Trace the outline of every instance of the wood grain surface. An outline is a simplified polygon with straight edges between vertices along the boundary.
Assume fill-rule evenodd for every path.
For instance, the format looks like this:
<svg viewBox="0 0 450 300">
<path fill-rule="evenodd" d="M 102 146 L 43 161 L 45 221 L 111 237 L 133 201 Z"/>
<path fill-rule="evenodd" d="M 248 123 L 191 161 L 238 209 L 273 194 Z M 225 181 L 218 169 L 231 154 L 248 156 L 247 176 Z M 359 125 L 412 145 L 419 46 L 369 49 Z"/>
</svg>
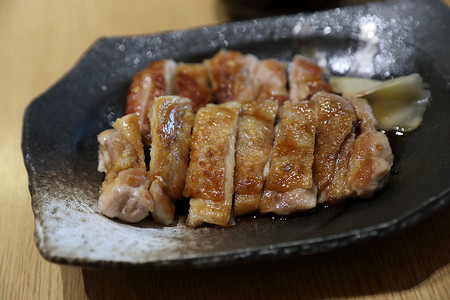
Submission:
<svg viewBox="0 0 450 300">
<path fill-rule="evenodd" d="M 446 209 L 416 225 L 388 238 L 325 254 L 213 269 L 166 271 L 85 270 L 77 267 L 61 266 L 47 262 L 40 255 L 33 241 L 34 218 L 31 208 L 26 173 L 20 148 L 23 112 L 30 101 L 42 93 L 74 65 L 82 53 L 100 37 L 143 34 L 202 26 L 227 21 L 228 17 L 221 2 L 217 0 L 163 0 L 97 1 L 79 0 L 34 0 L 0 0 L 0 180 L 0 299 L 252 299 L 302 299 L 315 298 L 340 299 L 450 299 L 450 209 Z"/>
</svg>

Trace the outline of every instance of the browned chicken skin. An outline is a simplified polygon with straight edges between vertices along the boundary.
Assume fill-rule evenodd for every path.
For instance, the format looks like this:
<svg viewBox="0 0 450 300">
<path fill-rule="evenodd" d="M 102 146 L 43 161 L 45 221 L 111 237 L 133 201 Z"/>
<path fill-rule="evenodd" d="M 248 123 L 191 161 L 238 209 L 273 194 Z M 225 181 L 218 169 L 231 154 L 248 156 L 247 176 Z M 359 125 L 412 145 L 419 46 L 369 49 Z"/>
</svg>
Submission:
<svg viewBox="0 0 450 300">
<path fill-rule="evenodd" d="M 175 208 L 172 202 L 182 199 L 188 161 L 190 138 L 191 130 L 194 119 L 192 112 L 191 103 L 189 99 L 176 96 L 162 96 L 154 99 L 150 117 L 151 123 L 151 142 L 149 177 L 151 184 L 150 191 L 154 204 L 155 209 L 152 213 L 153 218 L 158 222 L 167 225 L 173 223 Z"/>
<path fill-rule="evenodd" d="M 314 63 L 310 62 L 307 58 L 300 55 L 296 55 L 292 62 L 291 70 L 289 76 L 289 85 L 290 89 L 289 96 L 291 100 L 302 100 L 308 98 L 317 92 L 324 91 L 331 92 L 331 88 L 329 84 L 322 79 L 322 69 Z"/>
<path fill-rule="evenodd" d="M 230 50 L 220 50 L 215 56 L 204 62 L 208 70 L 213 92 L 218 103 L 222 103 L 232 101 L 236 101 L 240 102 L 245 101 L 252 101 L 255 97 L 255 92 L 252 83 L 252 76 L 259 60 L 254 55 L 244 55 L 239 52 Z"/>
<path fill-rule="evenodd" d="M 234 214 L 239 215 L 258 211 L 260 206 L 264 183 L 264 173 L 267 168 L 274 137 L 274 123 L 278 108 L 278 101 L 268 100 L 263 101 L 242 103 L 242 112 L 238 122 L 238 126 L 236 146 L 236 162 L 234 183 L 235 187 Z"/>
<path fill-rule="evenodd" d="M 294 102 L 290 101 L 285 101 L 279 124 L 277 125 L 274 145 L 272 151 L 270 163 L 270 170 L 266 180 L 263 197 L 261 203 L 260 211 L 263 213 L 273 212 L 280 215 L 287 215 L 296 211 L 300 211 L 310 209 L 316 206 L 316 189 L 313 180 L 312 168 L 314 156 L 315 134 L 316 117 L 309 101 Z"/>
<path fill-rule="evenodd" d="M 369 104 L 365 99 L 355 98 L 349 98 L 348 100 L 355 108 L 356 114 L 358 119 L 360 132 L 357 136 L 353 148 L 353 154 L 350 160 L 348 178 L 347 183 L 351 191 L 353 196 L 362 197 L 369 197 L 377 190 L 381 188 L 387 183 L 394 158 L 388 139 L 386 135 L 376 130 L 376 119 L 374 118 L 372 110 Z"/>
<path fill-rule="evenodd" d="M 99 147 L 99 171 L 106 172 L 105 181 L 107 182 L 115 178 L 120 171 L 131 168 L 141 168 L 145 170 L 145 157 L 140 135 L 137 116 L 134 114 L 130 114 L 118 119 L 117 119 L 113 125 L 113 129 L 109 129 L 104 131 L 98 135 Z"/>
<path fill-rule="evenodd" d="M 178 63 L 175 74 L 175 93 L 181 97 L 190 98 L 193 112 L 196 113 L 200 107 L 206 106 L 208 103 L 212 103 L 214 100 L 209 84 L 209 79 L 207 70 L 204 64 L 192 64 Z"/>
<path fill-rule="evenodd" d="M 352 196 L 365 197 L 372 195 L 372 193 L 386 184 L 393 160 L 392 152 L 386 135 L 377 131 L 375 126 L 376 122 L 369 104 L 363 99 L 354 98 L 346 99 L 333 94 L 321 92 L 314 95 L 311 100 L 314 104 L 318 113 L 318 129 L 314 165 L 314 174 L 319 193 L 319 202 L 326 202 L 335 203 Z"/>
<path fill-rule="evenodd" d="M 194 116 L 192 112 L 191 103 L 189 99 L 176 96 L 165 96 L 156 98 L 153 105 L 151 121 L 152 144 L 150 154 L 151 158 L 150 160 L 149 177 L 152 182 L 159 176 L 164 184 L 163 191 L 172 201 L 183 199 L 183 191 L 185 184 L 186 172 L 188 163 L 191 129 L 194 122 Z"/>
<path fill-rule="evenodd" d="M 255 94 L 255 100 L 256 102 L 267 100 L 267 99 L 276 100 L 281 104 L 289 98 L 287 88 L 286 69 L 286 65 L 278 61 L 272 59 L 268 59 L 260 62 L 255 69 L 253 76 L 252 75 Z"/>
<path fill-rule="evenodd" d="M 319 92 L 312 96 L 311 101 L 317 115 L 316 140 L 313 168 L 314 180 L 318 189 L 318 202 L 321 203 L 328 200 L 327 194 L 323 192 L 328 185 L 332 182 L 335 173 L 341 147 L 348 137 L 350 139 L 356 125 L 356 116 L 353 106 L 343 98 L 337 95 L 324 92 Z"/>
<path fill-rule="evenodd" d="M 139 124 L 143 142 L 146 147 L 149 147 L 151 142 L 150 123 L 148 117 L 154 98 L 172 93 L 172 79 L 175 71 L 176 63 L 172 60 L 163 60 L 153 62 L 146 68 L 135 75 L 132 80 L 130 86 L 127 99 L 126 114 L 134 113 L 138 116 Z"/>
<path fill-rule="evenodd" d="M 186 181 L 184 196 L 191 198 L 188 219 L 188 225 L 194 227 L 207 223 L 226 226 L 230 220 L 234 187 L 235 145 L 237 122 L 241 107 L 238 102 L 229 102 L 218 105 L 209 105 L 200 109 L 197 113 L 191 138 L 191 146 L 190 159 Z"/>
</svg>

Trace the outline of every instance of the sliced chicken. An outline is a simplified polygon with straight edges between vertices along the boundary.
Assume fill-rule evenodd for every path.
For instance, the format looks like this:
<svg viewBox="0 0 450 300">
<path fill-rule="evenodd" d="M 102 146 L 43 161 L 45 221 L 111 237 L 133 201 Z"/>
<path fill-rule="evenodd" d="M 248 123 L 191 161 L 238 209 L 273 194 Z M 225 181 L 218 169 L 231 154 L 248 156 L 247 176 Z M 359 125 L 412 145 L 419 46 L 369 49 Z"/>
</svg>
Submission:
<svg viewBox="0 0 450 300">
<path fill-rule="evenodd" d="M 192 110 L 195 114 L 200 107 L 206 106 L 208 103 L 212 103 L 214 100 L 209 84 L 209 79 L 207 70 L 204 64 L 192 64 L 178 63 L 175 74 L 175 94 L 179 96 L 191 99 Z"/>
<path fill-rule="evenodd" d="M 156 97 L 171 94 L 173 93 L 172 81 L 176 66 L 176 63 L 172 60 L 163 60 L 153 62 L 146 68 L 135 75 L 132 80 L 129 89 L 125 114 L 135 113 L 138 117 L 139 125 L 143 143 L 147 147 L 149 147 L 151 142 L 150 123 L 148 119 L 148 115 L 152 106 L 153 100 Z"/>
<path fill-rule="evenodd" d="M 119 172 L 117 177 L 111 181 L 102 185 L 101 192 L 98 205 L 101 212 L 105 215 L 111 218 L 117 217 L 120 220 L 128 222 L 138 222 L 148 216 L 149 212 L 154 210 L 153 201 L 148 191 L 149 181 L 144 170 L 140 168 L 131 168 Z"/>
<path fill-rule="evenodd" d="M 297 211 L 301 211 L 310 209 L 316 206 L 316 188 L 313 179 L 312 169 L 314 157 L 316 115 L 309 101 L 303 101 L 297 102 L 285 101 L 280 121 L 276 128 L 276 133 L 270 161 L 270 169 L 265 184 L 264 191 L 261 203 L 260 212 L 265 213 L 273 212 L 279 215 L 287 215 Z"/>
<path fill-rule="evenodd" d="M 145 162 L 144 152 L 139 129 L 138 118 L 135 114 L 130 114 L 118 119 L 113 125 L 114 129 L 107 130 L 98 135 L 99 149 L 99 170 L 106 173 L 105 178 L 100 192 L 99 203 L 99 208 L 102 213 L 111 218 L 116 217 L 124 221 L 131 222 L 138 222 L 147 216 L 149 211 L 153 210 L 153 202 L 148 190 L 150 182 L 147 177 Z"/>
<path fill-rule="evenodd" d="M 119 141 L 115 143 L 113 142 L 117 134 L 113 129 L 107 129 L 100 133 L 97 138 L 99 144 L 98 157 L 98 166 L 97 168 L 98 172 L 102 172 L 107 173 L 110 168 L 111 168 L 113 163 L 117 158 L 119 156 L 123 146 Z"/>
<path fill-rule="evenodd" d="M 173 202 L 183 198 L 183 190 L 185 185 L 186 173 L 189 158 L 190 140 L 191 131 L 194 121 L 190 99 L 176 96 L 162 96 L 155 99 L 153 104 L 151 120 L 151 135 L 152 141 L 151 145 L 150 158 L 149 177 L 152 183 L 159 176 L 162 186 L 162 191 Z"/>
<path fill-rule="evenodd" d="M 356 117 L 354 108 L 347 100 L 337 95 L 324 92 L 318 92 L 312 96 L 311 101 L 317 116 L 316 139 L 313 168 L 314 180 L 317 186 L 318 192 L 318 202 L 321 203 L 330 200 L 325 189 L 332 182 L 339 161 L 339 168 L 342 168 L 343 163 L 338 160 L 341 147 L 347 139 L 354 139 L 354 134 L 356 123 Z M 351 144 L 346 146 L 351 147 Z"/>
<path fill-rule="evenodd" d="M 319 91 L 324 91 L 331 92 L 331 88 L 329 84 L 322 79 L 322 68 L 311 62 L 307 58 L 300 55 L 296 55 L 293 60 L 290 71 L 289 76 L 289 87 L 290 89 L 289 96 L 291 100 L 300 100 L 307 99 L 315 93 Z"/>
<path fill-rule="evenodd" d="M 392 168 L 394 158 L 390 144 L 386 135 L 376 130 L 376 120 L 373 114 L 372 109 L 368 102 L 364 99 L 358 98 L 348 98 L 348 100 L 355 108 L 359 126 L 359 133 L 356 138 L 353 148 L 353 154 L 350 159 L 349 170 L 347 177 L 347 184 L 352 192 L 352 196 L 365 197 L 369 197 L 377 190 L 383 187 L 388 182 L 391 166 Z"/>
<path fill-rule="evenodd" d="M 173 223 L 174 219 L 175 210 L 175 206 L 169 198 L 164 191 L 164 189 L 167 189 L 161 177 L 157 176 L 153 181 L 150 186 L 149 190 L 154 203 L 154 208 L 152 211 L 152 216 L 155 221 L 164 225 L 169 225 Z"/>
<path fill-rule="evenodd" d="M 255 69 L 255 73 L 253 75 L 253 84 L 255 92 L 255 101 L 263 101 L 269 99 L 273 100 L 277 100 L 281 104 L 288 99 L 289 95 L 287 89 L 286 68 L 285 64 L 273 59 L 268 59 L 260 62 Z"/>
<path fill-rule="evenodd" d="M 368 197 L 386 184 L 393 161 L 392 151 L 387 136 L 376 130 L 376 122 L 369 104 L 364 99 L 352 98 L 345 99 L 332 94 L 321 93 L 321 95 L 314 95 L 312 99 L 320 106 L 328 108 L 332 106 L 328 101 L 322 102 L 318 98 L 327 99 L 335 98 L 334 106 L 341 105 L 341 114 L 335 113 L 331 119 L 322 115 L 320 128 L 329 128 L 319 132 L 317 139 L 325 142 L 323 148 L 316 147 L 316 155 L 315 166 L 319 170 L 316 175 L 319 188 L 319 202 L 337 203 L 349 197 Z M 334 124 L 334 133 L 341 131 L 341 135 L 331 134 L 330 129 L 330 124 Z M 335 164 L 331 165 L 332 161 L 323 158 L 335 157 Z M 329 141 L 329 137 L 333 137 L 333 141 Z M 330 147 L 334 143 L 335 148 Z M 329 167 L 324 167 L 325 163 Z"/>
<path fill-rule="evenodd" d="M 205 62 L 206 67 L 207 67 L 212 87 L 212 90 L 218 103 L 222 103 L 232 101 L 236 101 L 240 102 L 245 101 L 253 101 L 255 98 L 255 92 L 252 83 L 252 75 L 258 63 L 258 59 L 252 55 L 244 55 L 239 52 L 230 50 L 230 51 L 221 49 L 215 56 Z"/>
<path fill-rule="evenodd" d="M 116 120 L 112 128 L 98 135 L 99 149 L 98 171 L 106 173 L 99 196 L 99 210 L 107 216 L 129 222 L 138 222 L 151 213 L 156 222 L 166 225 L 173 224 L 175 209 L 174 202 L 190 196 L 190 207 L 187 222 L 192 228 L 207 223 L 224 227 L 231 224 L 234 194 L 234 215 L 256 212 L 284 215 L 313 208 L 318 203 L 327 202 L 333 204 L 350 197 L 368 197 L 387 183 L 393 160 L 393 154 L 386 136 L 376 130 L 376 121 L 367 100 L 357 98 L 344 98 L 328 92 L 332 89 L 322 78 L 322 69 L 299 54 L 293 58 L 288 78 L 290 91 L 286 86 L 286 65 L 275 60 L 259 60 L 254 56 L 228 50 L 222 50 L 203 64 L 177 64 L 172 60 L 155 61 L 133 77 L 129 90 L 125 116 Z M 144 147 L 151 147 L 150 171 L 146 171 Z"/>
<path fill-rule="evenodd" d="M 236 162 L 234 184 L 235 188 L 234 213 L 238 215 L 255 212 L 259 210 L 264 183 L 264 170 L 267 168 L 274 137 L 274 123 L 278 108 L 278 101 L 269 99 L 256 102 L 246 102 L 242 103 L 242 112 L 239 118 L 236 145 Z"/>
<path fill-rule="evenodd" d="M 353 155 L 353 149 L 356 137 L 356 133 L 351 132 L 343 142 L 336 156 L 336 161 L 334 171 L 330 176 L 330 179 L 327 185 L 324 186 L 320 193 L 319 201 L 322 202 L 336 203 L 351 196 L 352 195 L 352 191 L 351 187 L 347 183 L 350 170 L 349 167 L 350 161 Z"/>
<path fill-rule="evenodd" d="M 184 197 L 190 197 L 190 208 L 187 222 L 189 226 L 195 227 L 205 223 L 215 224 L 221 226 L 226 226 L 230 220 L 234 187 L 235 145 L 238 118 L 242 104 L 235 102 L 228 102 L 220 105 L 211 104 L 199 109 L 196 115 L 191 138 L 191 144 L 190 159 L 184 193 Z"/>
</svg>

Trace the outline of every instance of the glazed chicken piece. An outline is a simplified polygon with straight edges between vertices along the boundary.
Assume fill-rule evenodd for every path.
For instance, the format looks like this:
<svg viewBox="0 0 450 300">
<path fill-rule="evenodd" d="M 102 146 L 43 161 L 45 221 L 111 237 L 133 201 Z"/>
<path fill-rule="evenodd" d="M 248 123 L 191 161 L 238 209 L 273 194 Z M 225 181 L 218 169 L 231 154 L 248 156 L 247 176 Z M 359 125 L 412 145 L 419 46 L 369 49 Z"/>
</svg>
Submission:
<svg viewBox="0 0 450 300">
<path fill-rule="evenodd" d="M 359 132 L 356 137 L 353 147 L 353 152 L 349 163 L 346 183 L 350 191 L 352 196 L 363 197 L 369 197 L 377 190 L 383 187 L 388 182 L 391 166 L 392 168 L 394 158 L 389 141 L 386 135 L 376 130 L 376 120 L 373 114 L 372 109 L 368 102 L 364 99 L 358 98 L 348 98 L 347 100 L 354 106 L 358 122 Z"/>
<path fill-rule="evenodd" d="M 328 183 L 321 189 L 318 202 L 322 203 L 323 202 L 328 202 L 332 204 L 338 203 L 338 202 L 351 196 L 352 192 L 351 187 L 347 183 L 350 170 L 349 167 L 350 161 L 353 155 L 353 149 L 356 137 L 356 134 L 352 131 L 343 142 L 339 150 L 336 155 L 336 160 L 334 170 L 330 175 Z"/>
<path fill-rule="evenodd" d="M 331 92 L 331 88 L 329 84 L 325 82 L 322 78 L 323 69 L 311 62 L 307 58 L 300 55 L 296 55 L 293 60 L 290 71 L 289 76 L 289 87 L 290 89 L 289 96 L 291 100 L 300 100 L 307 99 L 314 94 L 319 91 L 324 91 Z"/>
<path fill-rule="evenodd" d="M 190 197 L 190 207 L 187 222 L 189 226 L 195 227 L 205 223 L 215 224 L 224 227 L 229 223 L 231 214 L 234 186 L 235 144 L 238 118 L 242 104 L 235 102 L 228 102 L 220 105 L 211 104 L 199 109 L 196 115 L 191 140 L 190 160 L 187 173 L 184 197 Z"/>
<path fill-rule="evenodd" d="M 98 135 L 99 149 L 99 160 L 98 171 L 107 173 L 100 192 L 99 203 L 99 208 L 102 213 L 111 218 L 117 217 L 121 220 L 129 222 L 137 222 L 145 218 L 148 214 L 154 208 L 152 199 L 148 190 L 150 182 L 147 177 L 143 147 L 141 139 L 138 121 L 138 117 L 134 114 L 130 114 L 118 119 L 113 125 L 114 129 L 105 130 Z"/>
<path fill-rule="evenodd" d="M 151 145 L 150 158 L 149 177 L 151 184 L 150 191 L 155 204 L 155 213 L 151 215 L 165 225 L 173 223 L 175 209 L 172 203 L 183 198 L 183 192 L 188 161 L 191 129 L 194 121 L 190 99 L 173 96 L 163 96 L 155 98 L 151 112 L 151 135 L 152 141 Z"/>
<path fill-rule="evenodd" d="M 357 120 L 353 106 L 343 98 L 334 94 L 323 92 L 318 92 L 312 96 L 311 101 L 317 116 L 317 133 L 313 168 L 314 180 L 317 186 L 318 192 L 318 202 L 321 203 L 330 200 L 326 192 L 323 192 L 332 181 L 337 167 L 343 169 L 342 162 L 338 159 L 342 159 L 343 154 L 339 157 L 342 145 L 349 139 L 354 139 L 354 133 Z M 351 142 L 342 149 L 350 151 L 351 146 Z"/>
<path fill-rule="evenodd" d="M 267 100 L 256 102 L 246 102 L 242 103 L 242 111 L 238 121 L 238 127 L 236 145 L 236 162 L 234 184 L 235 188 L 234 211 L 235 215 L 240 215 L 255 212 L 259 210 L 264 183 L 264 172 L 267 168 L 274 137 L 274 123 L 278 108 L 278 101 L 267 99 Z"/>
<path fill-rule="evenodd" d="M 153 62 L 143 70 L 137 73 L 133 78 L 130 85 L 127 99 L 126 114 L 135 113 L 138 117 L 139 125 L 143 143 L 147 147 L 149 147 L 151 142 L 150 123 L 148 117 L 154 98 L 160 96 L 171 94 L 173 93 L 172 81 L 176 66 L 176 63 L 172 60 L 163 60 Z"/>
<path fill-rule="evenodd" d="M 232 101 L 236 101 L 240 102 L 245 101 L 253 101 L 255 98 L 255 92 L 252 83 L 252 76 L 258 63 L 258 59 L 252 55 L 244 55 L 239 52 L 230 50 L 229 51 L 223 49 L 214 56 L 205 62 L 209 75 L 210 81 L 212 86 L 212 90 L 218 103 L 222 103 Z"/>
<path fill-rule="evenodd" d="M 273 212 L 279 215 L 287 215 L 297 211 L 301 211 L 310 209 L 316 207 L 316 188 L 313 179 L 312 169 L 314 157 L 316 115 L 311 106 L 310 102 L 305 100 L 297 102 L 287 101 L 284 104 L 279 123 L 276 128 L 276 133 L 270 161 L 270 169 L 265 184 L 264 191 L 261 203 L 260 212 L 265 213 Z"/>
<path fill-rule="evenodd" d="M 319 190 L 319 202 L 329 202 L 333 204 L 352 196 L 363 197 L 371 196 L 374 192 L 386 184 L 393 161 L 392 151 L 387 137 L 383 133 L 376 131 L 376 122 L 369 104 L 364 99 L 354 98 L 345 99 L 333 94 L 321 92 L 311 97 L 319 112 L 319 118 L 316 150 L 314 163 L 315 177 Z"/>
<path fill-rule="evenodd" d="M 152 110 L 151 125 L 152 140 L 150 156 L 150 167 L 149 176 L 152 183 L 158 176 L 164 185 L 163 191 L 173 202 L 183 198 L 183 191 L 185 184 L 186 172 L 188 164 L 190 140 L 191 131 L 194 121 L 190 99 L 176 96 L 163 96 L 155 99 Z"/>
<path fill-rule="evenodd" d="M 207 70 L 204 64 L 194 64 L 178 63 L 175 74 L 175 94 L 179 96 L 191 99 L 192 110 L 195 114 L 200 107 L 206 106 L 208 103 L 212 103 L 214 100 L 209 84 L 209 79 Z"/>
<path fill-rule="evenodd" d="M 255 101 L 263 101 L 269 99 L 273 100 L 277 100 L 281 105 L 284 101 L 288 100 L 287 82 L 286 75 L 286 65 L 273 59 L 268 59 L 260 62 L 255 69 L 253 76 L 253 83 L 255 94 Z"/>
</svg>

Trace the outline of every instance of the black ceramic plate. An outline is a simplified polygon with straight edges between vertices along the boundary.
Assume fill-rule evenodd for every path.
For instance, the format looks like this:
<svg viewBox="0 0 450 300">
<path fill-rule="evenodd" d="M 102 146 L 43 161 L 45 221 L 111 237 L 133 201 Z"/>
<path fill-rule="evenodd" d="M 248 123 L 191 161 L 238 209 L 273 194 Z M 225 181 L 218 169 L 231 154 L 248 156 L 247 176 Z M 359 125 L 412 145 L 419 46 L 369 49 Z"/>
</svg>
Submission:
<svg viewBox="0 0 450 300">
<path fill-rule="evenodd" d="M 384 236 L 414 223 L 447 204 L 450 197 L 450 100 L 450 70 L 449 61 L 450 11 L 440 1 L 400 0 L 314 13 L 239 22 L 192 30 L 147 36 L 101 39 L 83 55 L 78 64 L 63 78 L 46 92 L 31 103 L 25 113 L 22 144 L 35 218 L 35 243 L 44 257 L 53 262 L 96 267 L 145 267 L 150 268 L 197 267 L 323 252 L 361 241 Z M 297 53 L 312 56 L 332 74 L 384 79 L 416 72 L 420 73 L 431 89 L 432 100 L 420 129 L 404 136 L 391 136 L 395 157 L 391 180 L 387 187 L 369 199 L 349 202 L 337 208 L 320 207 L 310 212 L 283 219 L 267 217 L 247 218 L 238 221 L 236 226 L 224 229 L 213 227 L 190 229 L 180 222 L 170 227 L 159 227 L 149 219 L 135 225 L 125 224 L 102 216 L 96 206 L 103 175 L 96 171 L 97 159 L 96 135 L 110 126 L 115 119 L 123 114 L 128 85 L 134 73 L 143 68 L 151 61 L 166 58 L 187 62 L 196 62 L 211 56 L 223 47 L 254 54 L 260 58 L 273 58 L 288 61 Z"/>
</svg>

